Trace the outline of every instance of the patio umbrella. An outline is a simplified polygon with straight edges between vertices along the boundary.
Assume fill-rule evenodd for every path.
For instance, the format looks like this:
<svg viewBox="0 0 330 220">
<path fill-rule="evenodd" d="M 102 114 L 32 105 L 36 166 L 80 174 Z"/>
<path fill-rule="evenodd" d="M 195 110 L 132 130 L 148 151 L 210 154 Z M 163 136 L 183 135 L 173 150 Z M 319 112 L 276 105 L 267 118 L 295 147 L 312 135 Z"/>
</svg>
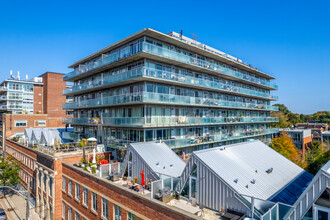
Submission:
<svg viewBox="0 0 330 220">
<path fill-rule="evenodd" d="M 141 176 L 142 181 L 141 179 L 141 185 L 144 186 L 145 184 L 145 175 L 143 169 L 140 174 Z"/>
<path fill-rule="evenodd" d="M 98 140 L 94 137 L 93 137 L 86 139 L 90 142 L 96 142 Z"/>
</svg>

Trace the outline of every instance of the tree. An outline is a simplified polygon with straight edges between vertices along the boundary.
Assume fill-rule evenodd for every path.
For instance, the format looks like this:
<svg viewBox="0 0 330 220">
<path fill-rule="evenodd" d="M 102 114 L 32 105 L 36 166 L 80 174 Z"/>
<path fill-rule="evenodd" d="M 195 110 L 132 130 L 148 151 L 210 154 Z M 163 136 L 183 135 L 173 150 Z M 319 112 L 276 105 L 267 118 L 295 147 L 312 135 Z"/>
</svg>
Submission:
<svg viewBox="0 0 330 220">
<path fill-rule="evenodd" d="M 279 118 L 279 121 L 277 122 L 272 122 L 271 125 L 272 127 L 283 128 L 289 128 L 291 125 L 288 120 L 288 118 L 284 113 L 279 111 L 280 112 L 273 112 L 271 113 L 271 117 L 275 117 Z"/>
<path fill-rule="evenodd" d="M 0 160 L 0 185 L 5 186 L 14 186 L 20 182 L 19 174 L 20 168 L 20 166 L 13 160 L 12 156 L 9 156 L 5 158 L 5 159 L 1 157 Z"/>
<path fill-rule="evenodd" d="M 278 137 L 271 140 L 273 141 L 270 143 L 270 147 L 288 159 L 300 166 L 303 166 L 303 164 L 301 156 L 298 149 L 295 146 L 292 139 L 286 134 L 282 134 Z"/>
<path fill-rule="evenodd" d="M 313 142 L 312 147 L 307 149 L 306 156 L 307 166 L 306 170 L 310 173 L 314 175 L 315 175 L 322 166 L 330 160 L 330 150 L 326 149 L 324 149 L 322 144 L 319 142 Z"/>
</svg>

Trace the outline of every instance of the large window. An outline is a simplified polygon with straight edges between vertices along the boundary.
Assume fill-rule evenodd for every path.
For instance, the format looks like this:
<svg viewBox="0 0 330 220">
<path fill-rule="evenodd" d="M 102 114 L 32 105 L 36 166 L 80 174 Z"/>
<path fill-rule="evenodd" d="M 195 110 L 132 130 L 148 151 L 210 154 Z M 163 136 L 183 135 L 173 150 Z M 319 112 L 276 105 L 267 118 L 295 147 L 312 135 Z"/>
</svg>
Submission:
<svg viewBox="0 0 330 220">
<path fill-rule="evenodd" d="M 83 188 L 83 204 L 87 206 L 88 206 L 88 189 L 84 187 Z"/>
<path fill-rule="evenodd" d="M 62 190 L 66 191 L 66 178 L 65 177 L 62 177 Z M 39 183 L 40 183 L 40 179 L 39 179 Z M 40 174 L 40 173 L 39 173 Z M 40 176 L 40 175 L 39 176 Z"/>
<path fill-rule="evenodd" d="M 25 120 L 15 120 L 15 127 L 27 127 L 27 121 Z"/>
<path fill-rule="evenodd" d="M 104 198 L 102 198 L 102 216 L 108 219 L 108 201 Z"/>
<path fill-rule="evenodd" d="M 72 195 L 72 180 L 69 180 L 68 185 L 68 194 L 71 195 Z"/>
<path fill-rule="evenodd" d="M 72 220 L 72 208 L 70 207 L 68 207 L 68 220 Z"/>
<path fill-rule="evenodd" d="M 62 202 L 62 218 L 66 219 L 65 218 L 65 204 L 66 203 Z"/>
<path fill-rule="evenodd" d="M 115 220 L 121 220 L 121 208 L 119 206 L 115 205 L 114 206 L 114 210 Z"/>
<path fill-rule="evenodd" d="M 75 198 L 80 201 L 80 186 L 77 182 L 75 185 Z"/>
<path fill-rule="evenodd" d="M 127 212 L 128 220 L 136 220 L 136 217 L 133 213 Z"/>
<path fill-rule="evenodd" d="M 97 212 L 97 194 L 92 192 L 92 210 L 96 212 Z"/>
<path fill-rule="evenodd" d="M 79 220 L 80 219 L 80 215 L 76 210 L 75 215 L 75 220 Z"/>
</svg>

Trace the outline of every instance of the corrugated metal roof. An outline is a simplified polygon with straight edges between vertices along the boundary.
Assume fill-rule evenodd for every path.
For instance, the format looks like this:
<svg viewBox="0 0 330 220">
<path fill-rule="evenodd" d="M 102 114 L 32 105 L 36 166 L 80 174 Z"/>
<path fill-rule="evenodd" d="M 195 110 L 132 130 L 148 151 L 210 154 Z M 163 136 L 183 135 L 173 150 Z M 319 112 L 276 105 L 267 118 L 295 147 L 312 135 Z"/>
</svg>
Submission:
<svg viewBox="0 0 330 220">
<path fill-rule="evenodd" d="M 141 157 L 148 165 L 154 172 L 162 174 L 173 177 L 177 177 L 180 176 L 182 172 L 185 167 L 185 162 L 173 151 L 164 143 L 157 143 L 153 141 L 151 142 L 147 142 L 131 143 L 130 145 Z"/>
<path fill-rule="evenodd" d="M 54 144 L 55 137 L 58 141 L 59 139 L 61 142 L 62 144 L 62 142 L 59 131 L 56 129 L 44 129 L 42 132 L 42 136 L 43 136 L 46 142 L 47 143 L 42 143 L 47 145 L 50 146 Z"/>
<path fill-rule="evenodd" d="M 261 199 L 267 200 L 284 187 L 304 171 L 304 170 L 287 159 L 260 141 L 251 141 L 232 145 L 193 152 L 193 153 L 221 178 L 235 190 L 241 194 L 255 197 Z M 272 168 L 272 172 L 268 173 L 266 171 Z"/>
</svg>

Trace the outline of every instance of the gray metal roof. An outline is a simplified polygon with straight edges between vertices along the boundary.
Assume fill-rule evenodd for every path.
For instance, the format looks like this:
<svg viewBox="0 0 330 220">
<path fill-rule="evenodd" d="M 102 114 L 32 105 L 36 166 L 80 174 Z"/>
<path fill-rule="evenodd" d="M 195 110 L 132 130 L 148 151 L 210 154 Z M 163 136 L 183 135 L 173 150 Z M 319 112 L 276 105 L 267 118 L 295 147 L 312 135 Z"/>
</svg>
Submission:
<svg viewBox="0 0 330 220">
<path fill-rule="evenodd" d="M 256 197 L 257 198 L 266 200 L 279 191 L 304 171 L 304 170 L 269 147 L 260 141 L 251 141 L 232 145 L 192 152 L 193 154 L 205 164 L 224 181 L 240 194 Z M 272 169 L 271 173 L 265 172 L 270 169 Z"/>
<path fill-rule="evenodd" d="M 61 139 L 59 131 L 56 129 L 46 129 L 42 130 L 41 138 L 42 142 L 41 144 L 45 144 L 49 146 L 52 146 L 54 143 L 55 138 L 61 142 L 62 144 L 62 139 Z"/>
<path fill-rule="evenodd" d="M 181 158 L 164 143 L 157 143 L 153 141 L 151 142 L 147 142 L 131 143 L 130 145 L 141 157 L 155 173 L 160 173 L 172 177 L 176 177 L 180 176 L 186 164 Z"/>
</svg>

